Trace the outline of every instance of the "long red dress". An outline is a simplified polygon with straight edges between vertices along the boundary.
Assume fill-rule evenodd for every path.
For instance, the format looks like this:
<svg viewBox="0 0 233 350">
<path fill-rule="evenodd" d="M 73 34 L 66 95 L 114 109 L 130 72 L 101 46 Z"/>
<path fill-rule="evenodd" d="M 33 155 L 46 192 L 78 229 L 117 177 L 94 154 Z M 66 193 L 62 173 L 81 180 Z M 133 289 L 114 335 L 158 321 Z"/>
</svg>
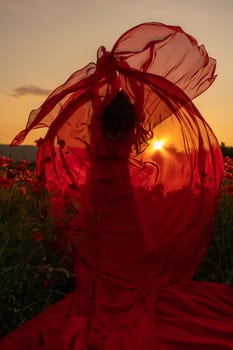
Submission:
<svg viewBox="0 0 233 350">
<path fill-rule="evenodd" d="M 183 32 L 181 28 L 155 23 L 147 23 L 134 27 L 119 38 L 110 53 L 103 47 L 99 48 L 97 64 L 91 63 L 81 70 L 76 72 L 62 85 L 53 92 L 39 109 L 31 113 L 26 129 L 15 138 L 13 145 L 18 145 L 32 128 L 48 126 L 48 132 L 39 149 L 37 161 L 38 172 L 48 189 L 54 193 L 53 212 L 58 224 L 65 203 L 75 201 L 79 204 L 79 212 L 64 233 L 73 243 L 76 254 L 77 289 L 39 315 L 16 330 L 0 341 L 0 349 L 5 350 L 154 350 L 173 350 L 177 349 L 214 350 L 233 349 L 233 293 L 230 287 L 214 283 L 192 281 L 213 236 L 213 221 L 220 192 L 223 169 L 221 152 L 214 134 L 191 101 L 209 87 L 215 78 L 215 60 L 208 56 L 203 45 L 199 46 L 194 38 Z M 117 142 L 107 139 L 101 127 L 102 110 L 110 103 L 119 90 L 123 90 L 135 108 L 137 119 L 135 131 L 131 138 Z M 157 150 L 155 146 L 164 142 L 162 150 Z"/>
</svg>

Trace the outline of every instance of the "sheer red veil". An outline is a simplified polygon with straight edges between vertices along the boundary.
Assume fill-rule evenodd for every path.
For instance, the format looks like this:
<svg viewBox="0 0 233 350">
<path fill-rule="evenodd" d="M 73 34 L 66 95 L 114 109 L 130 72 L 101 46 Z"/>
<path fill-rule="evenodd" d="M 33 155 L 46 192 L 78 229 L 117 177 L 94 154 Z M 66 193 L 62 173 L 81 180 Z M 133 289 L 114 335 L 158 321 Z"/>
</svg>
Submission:
<svg viewBox="0 0 233 350">
<path fill-rule="evenodd" d="M 208 202 L 216 206 L 214 199 L 219 192 L 223 169 L 222 157 L 216 137 L 191 101 L 209 87 L 215 79 L 215 60 L 209 57 L 203 45 L 199 46 L 196 40 L 180 28 L 156 23 L 146 23 L 137 26 L 124 33 L 117 41 L 109 53 L 104 47 L 100 47 L 97 53 L 97 64 L 91 63 L 75 73 L 62 85 L 53 91 L 40 108 L 31 112 L 26 129 L 19 133 L 11 144 L 16 145 L 22 142 L 29 131 L 36 128 L 48 127 L 48 131 L 44 139 L 40 144 L 37 161 L 38 173 L 48 188 L 69 196 L 74 188 L 76 200 L 80 202 L 83 195 L 80 190 L 85 183 L 88 168 L 99 151 L 106 156 L 114 145 L 103 137 L 101 129 L 101 116 L 103 111 L 120 89 L 123 91 L 135 108 L 137 119 L 129 160 L 132 186 L 138 187 L 138 182 L 147 190 L 159 185 L 165 195 L 185 188 L 203 200 L 208 196 Z M 164 141 L 164 150 L 159 152 L 153 150 L 153 141 Z M 167 214 L 172 222 L 172 216 L 182 215 L 183 202 L 180 207 Z"/>
</svg>

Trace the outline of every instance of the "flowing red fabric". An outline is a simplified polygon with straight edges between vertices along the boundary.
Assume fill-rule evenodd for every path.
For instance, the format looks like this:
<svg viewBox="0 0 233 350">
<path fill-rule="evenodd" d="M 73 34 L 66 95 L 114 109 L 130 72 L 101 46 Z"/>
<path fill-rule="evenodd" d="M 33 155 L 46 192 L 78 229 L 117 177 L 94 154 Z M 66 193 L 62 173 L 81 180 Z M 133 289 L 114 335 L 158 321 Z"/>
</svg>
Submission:
<svg viewBox="0 0 233 350">
<path fill-rule="evenodd" d="M 110 52 L 101 47 L 97 52 L 97 64 L 91 63 L 75 73 L 61 86 L 54 90 L 41 107 L 31 113 L 26 129 L 15 138 L 13 145 L 19 144 L 31 129 L 47 126 L 49 130 L 39 148 L 37 160 L 38 173 L 42 182 L 54 196 L 53 213 L 59 231 L 64 217 L 64 208 L 71 203 L 78 203 L 78 212 L 63 232 L 66 239 L 72 242 L 75 250 L 75 271 L 77 275 L 77 289 L 39 315 L 4 338 L 0 343 L 1 349 L 88 350 L 171 350 L 180 349 L 214 350 L 233 349 L 233 288 L 215 283 L 192 281 L 213 236 L 213 223 L 220 191 L 223 169 L 221 152 L 215 136 L 194 105 L 191 100 L 207 89 L 215 79 L 215 60 L 209 57 L 204 47 L 179 27 L 169 26 L 158 23 L 145 23 L 132 28 L 120 37 Z M 104 108 L 108 106 L 119 90 L 123 91 L 135 108 L 137 123 L 132 137 L 115 142 L 107 138 L 102 129 L 101 118 Z M 156 150 L 156 142 L 163 142 L 164 146 L 161 150 Z"/>
</svg>

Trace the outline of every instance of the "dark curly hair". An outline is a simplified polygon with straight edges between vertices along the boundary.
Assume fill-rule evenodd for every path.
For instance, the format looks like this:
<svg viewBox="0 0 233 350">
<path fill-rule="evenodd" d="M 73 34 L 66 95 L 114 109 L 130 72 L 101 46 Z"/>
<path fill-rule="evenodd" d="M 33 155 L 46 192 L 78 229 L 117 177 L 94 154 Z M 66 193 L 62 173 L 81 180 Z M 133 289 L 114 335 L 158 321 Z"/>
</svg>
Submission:
<svg viewBox="0 0 233 350">
<path fill-rule="evenodd" d="M 114 141 L 127 137 L 133 129 L 135 125 L 136 121 L 136 117 L 133 105 L 130 102 L 126 96 L 122 91 L 119 91 L 108 106 L 104 110 L 102 116 L 102 125 L 107 137 Z"/>
<path fill-rule="evenodd" d="M 133 149 L 136 154 L 144 151 L 150 142 L 153 136 L 153 133 L 151 129 L 147 130 L 145 128 L 137 119 L 134 105 L 131 103 L 126 95 L 123 91 L 119 91 L 108 106 L 104 110 L 102 114 L 102 126 L 105 133 L 107 137 L 113 141 L 118 141 L 125 138 L 129 137 L 134 132 L 135 137 L 133 143 Z"/>
</svg>

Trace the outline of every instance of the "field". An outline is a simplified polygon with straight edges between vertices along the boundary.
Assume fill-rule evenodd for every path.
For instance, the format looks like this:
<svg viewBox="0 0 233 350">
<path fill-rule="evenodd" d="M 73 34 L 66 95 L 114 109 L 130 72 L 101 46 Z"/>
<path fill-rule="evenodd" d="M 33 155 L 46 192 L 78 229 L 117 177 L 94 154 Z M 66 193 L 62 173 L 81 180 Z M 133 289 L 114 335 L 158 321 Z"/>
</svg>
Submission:
<svg viewBox="0 0 233 350">
<path fill-rule="evenodd" d="M 47 194 L 38 190 L 37 178 L 33 164 L 26 161 L 13 162 L 10 158 L 1 155 L 0 160 L 0 290 L 0 338 L 63 297 L 63 296 L 75 288 L 75 277 L 72 271 L 72 264 L 71 251 L 67 245 L 67 250 L 61 251 L 57 246 L 55 237 L 56 231 L 45 199 Z M 215 227 L 215 238 L 195 278 L 199 280 L 212 281 L 233 285 L 233 160 L 229 157 L 225 157 L 225 172 L 222 195 L 219 204 Z"/>
</svg>

